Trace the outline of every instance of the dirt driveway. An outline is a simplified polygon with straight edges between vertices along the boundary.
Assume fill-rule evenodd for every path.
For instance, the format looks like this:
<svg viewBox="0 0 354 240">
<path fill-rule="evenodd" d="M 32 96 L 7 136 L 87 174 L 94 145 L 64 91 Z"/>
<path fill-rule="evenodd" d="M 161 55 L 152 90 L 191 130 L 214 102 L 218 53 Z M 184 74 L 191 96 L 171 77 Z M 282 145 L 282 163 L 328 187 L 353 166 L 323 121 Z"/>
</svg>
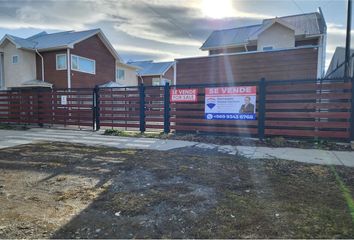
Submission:
<svg viewBox="0 0 354 240">
<path fill-rule="evenodd" d="M 58 143 L 43 143 L 21 146 L 0 150 L 0 238 L 354 238 L 354 231 L 351 213 L 354 207 L 350 193 L 354 191 L 354 168 L 321 166 L 281 160 L 251 160 L 236 156 L 225 155 L 204 149 L 186 148 L 164 152 L 144 150 L 129 150 Z"/>
</svg>

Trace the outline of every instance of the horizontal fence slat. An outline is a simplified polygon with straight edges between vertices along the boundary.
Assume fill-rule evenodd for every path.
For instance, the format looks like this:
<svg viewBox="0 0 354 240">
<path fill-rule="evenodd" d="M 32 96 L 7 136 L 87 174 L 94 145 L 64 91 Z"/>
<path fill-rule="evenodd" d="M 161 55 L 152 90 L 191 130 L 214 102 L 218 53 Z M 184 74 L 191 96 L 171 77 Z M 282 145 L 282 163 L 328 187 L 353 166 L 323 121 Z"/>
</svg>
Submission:
<svg viewBox="0 0 354 240">
<path fill-rule="evenodd" d="M 351 89 L 351 83 L 329 83 L 321 84 L 317 83 L 309 84 L 302 84 L 296 83 L 298 84 L 278 85 L 268 85 L 266 89 L 267 93 L 272 92 L 278 92 L 276 91 L 282 92 L 287 91 L 291 92 L 295 91 L 299 91 L 320 90 L 347 90 Z"/>
<path fill-rule="evenodd" d="M 275 129 L 265 129 L 265 134 L 268 135 L 282 136 L 309 137 L 315 137 L 334 138 L 348 138 L 349 136 L 349 132 L 345 131 L 321 131 L 307 130 L 303 130 Z"/>
<path fill-rule="evenodd" d="M 334 103 L 268 103 L 266 104 L 266 108 L 267 110 L 274 109 L 290 109 L 295 110 L 302 109 L 307 110 L 312 109 L 350 109 L 350 107 L 351 107 L 349 102 L 343 103 L 338 103 L 332 102 Z"/>
<path fill-rule="evenodd" d="M 104 123 L 104 122 L 100 124 L 101 126 L 114 127 L 125 127 L 123 128 L 127 127 L 138 128 L 141 126 L 139 124 L 119 123 Z"/>
<path fill-rule="evenodd" d="M 267 127 L 308 127 L 327 128 L 348 128 L 350 127 L 350 123 L 348 122 L 329 122 L 311 121 L 267 121 L 265 122 Z"/>
<path fill-rule="evenodd" d="M 350 113 L 348 112 L 270 112 L 266 113 L 266 119 L 269 118 L 332 118 L 336 119 L 340 118 L 345 119 L 349 119 L 350 115 Z"/>
<path fill-rule="evenodd" d="M 329 99 L 331 100 L 336 99 L 351 99 L 351 94 L 349 93 L 325 93 L 319 94 L 313 93 L 315 94 L 267 94 L 266 97 L 266 101 L 273 100 L 281 100 L 285 101 L 294 100 L 310 100 Z"/>
</svg>

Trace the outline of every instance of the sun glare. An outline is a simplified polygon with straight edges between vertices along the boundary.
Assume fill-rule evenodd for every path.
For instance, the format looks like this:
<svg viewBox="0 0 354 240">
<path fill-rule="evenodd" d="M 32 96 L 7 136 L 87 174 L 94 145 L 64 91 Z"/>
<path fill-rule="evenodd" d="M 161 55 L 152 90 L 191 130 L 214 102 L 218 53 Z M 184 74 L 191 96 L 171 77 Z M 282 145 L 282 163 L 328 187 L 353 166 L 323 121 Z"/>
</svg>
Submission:
<svg viewBox="0 0 354 240">
<path fill-rule="evenodd" d="M 228 17 L 232 17 L 233 13 L 233 8 L 231 0 L 202 0 L 202 11 L 205 16 L 218 19 Z"/>
</svg>

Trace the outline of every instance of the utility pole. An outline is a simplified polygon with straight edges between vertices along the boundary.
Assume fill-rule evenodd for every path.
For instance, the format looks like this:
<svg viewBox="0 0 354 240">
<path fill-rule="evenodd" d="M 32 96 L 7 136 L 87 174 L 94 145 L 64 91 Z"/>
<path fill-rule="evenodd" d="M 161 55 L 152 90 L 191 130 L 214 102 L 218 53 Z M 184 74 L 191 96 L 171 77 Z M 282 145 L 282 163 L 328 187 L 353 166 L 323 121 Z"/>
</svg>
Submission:
<svg viewBox="0 0 354 240">
<path fill-rule="evenodd" d="M 351 72 L 350 55 L 350 51 L 351 33 L 351 27 L 352 9 L 352 0 L 348 0 L 347 19 L 347 23 L 346 40 L 345 59 L 345 64 L 344 75 L 345 79 L 347 79 L 351 76 Z"/>
</svg>

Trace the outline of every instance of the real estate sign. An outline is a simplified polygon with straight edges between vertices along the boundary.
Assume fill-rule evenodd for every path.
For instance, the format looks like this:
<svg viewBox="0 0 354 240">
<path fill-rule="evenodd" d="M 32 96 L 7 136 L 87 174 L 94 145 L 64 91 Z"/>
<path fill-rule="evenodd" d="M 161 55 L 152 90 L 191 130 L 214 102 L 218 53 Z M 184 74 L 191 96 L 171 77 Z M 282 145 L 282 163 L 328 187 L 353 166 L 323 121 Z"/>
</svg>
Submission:
<svg viewBox="0 0 354 240">
<path fill-rule="evenodd" d="M 256 118 L 255 110 L 256 102 L 256 86 L 238 86 L 236 87 L 225 87 L 209 88 L 205 88 L 205 119 L 210 120 L 255 120 Z"/>
<path fill-rule="evenodd" d="M 197 102 L 198 89 L 185 89 L 175 88 L 170 90 L 170 102 Z"/>
</svg>

